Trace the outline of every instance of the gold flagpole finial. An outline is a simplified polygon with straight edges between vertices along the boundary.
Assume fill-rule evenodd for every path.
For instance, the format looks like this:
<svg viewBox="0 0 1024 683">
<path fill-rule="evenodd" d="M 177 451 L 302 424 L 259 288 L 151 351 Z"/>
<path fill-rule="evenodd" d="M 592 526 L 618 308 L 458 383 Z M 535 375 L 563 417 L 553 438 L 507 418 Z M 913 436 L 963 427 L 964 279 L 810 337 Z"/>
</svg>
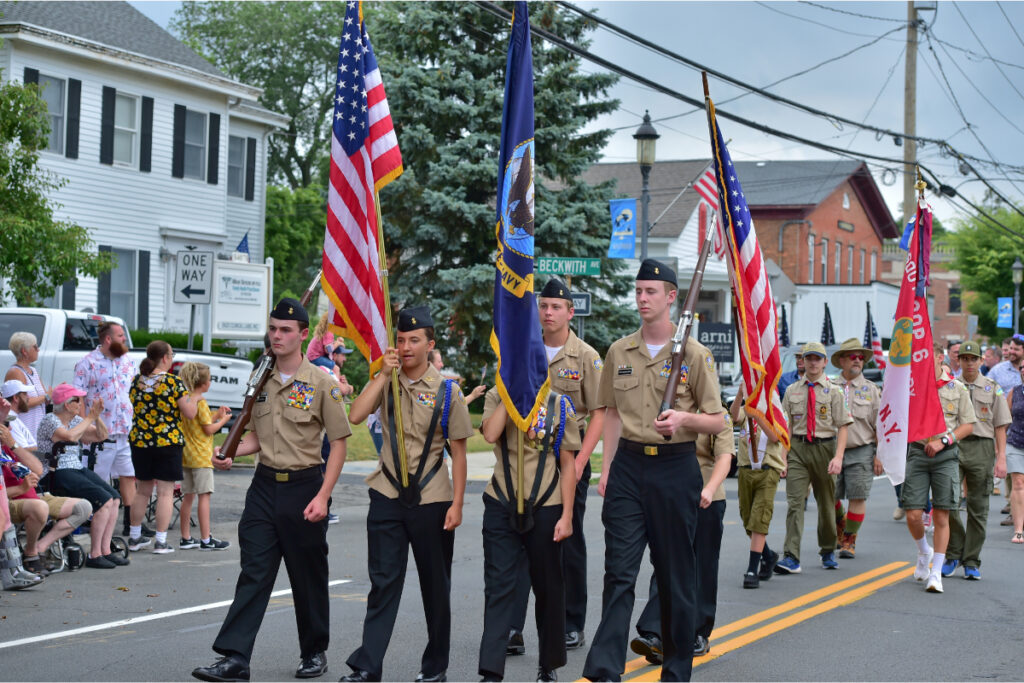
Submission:
<svg viewBox="0 0 1024 683">
<path fill-rule="evenodd" d="M 920 167 L 916 165 L 916 174 L 917 180 L 914 186 L 919 192 L 919 198 L 924 198 L 924 190 L 926 189 L 927 185 L 923 178 L 921 174 Z"/>
</svg>

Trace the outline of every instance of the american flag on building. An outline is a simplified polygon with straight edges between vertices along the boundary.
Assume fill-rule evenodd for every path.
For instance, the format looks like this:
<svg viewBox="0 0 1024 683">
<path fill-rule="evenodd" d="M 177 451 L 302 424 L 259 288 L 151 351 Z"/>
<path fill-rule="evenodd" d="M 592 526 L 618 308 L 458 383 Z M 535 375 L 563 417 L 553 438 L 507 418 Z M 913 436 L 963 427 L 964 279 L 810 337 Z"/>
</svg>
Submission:
<svg viewBox="0 0 1024 683">
<path fill-rule="evenodd" d="M 699 206 L 700 225 L 698 226 L 701 243 L 707 231 L 706 220 L 716 220 L 717 224 L 712 248 L 716 256 L 722 261 L 727 255 L 722 233 L 722 221 L 716 216 L 719 205 L 718 192 L 713 166 L 709 165 L 705 172 L 692 185 L 703 201 Z M 710 217 L 704 212 L 707 207 Z"/>
<path fill-rule="evenodd" d="M 776 387 L 782 374 L 775 304 L 750 212 L 723 137 L 715 119 L 714 107 L 709 98 L 708 103 L 713 155 L 713 172 L 719 198 L 720 216 L 734 297 L 743 375 L 747 394 L 746 407 L 748 412 L 762 417 L 779 441 L 789 448 L 788 429 Z"/>
<path fill-rule="evenodd" d="M 871 349 L 876 365 L 880 370 L 886 367 L 881 341 L 872 317 L 870 306 L 870 302 L 866 302 L 867 312 L 867 317 L 864 338 L 864 346 Z"/>
<path fill-rule="evenodd" d="M 380 73 L 362 17 L 361 2 L 346 2 L 345 23 L 340 43 L 332 127 L 330 182 L 328 190 L 327 223 L 323 253 L 323 288 L 330 301 L 329 312 L 332 330 L 352 340 L 371 365 L 371 373 L 377 370 L 388 342 L 385 321 L 385 304 L 382 287 L 379 247 L 382 234 L 379 223 L 378 191 L 403 172 L 402 160 Z"/>
</svg>

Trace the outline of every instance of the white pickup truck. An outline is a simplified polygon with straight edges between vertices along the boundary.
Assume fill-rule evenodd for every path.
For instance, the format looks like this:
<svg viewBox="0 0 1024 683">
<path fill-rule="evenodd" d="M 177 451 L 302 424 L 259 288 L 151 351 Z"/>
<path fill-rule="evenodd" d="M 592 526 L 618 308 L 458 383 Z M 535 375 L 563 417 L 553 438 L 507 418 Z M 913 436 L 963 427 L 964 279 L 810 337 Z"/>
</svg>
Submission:
<svg viewBox="0 0 1024 683">
<path fill-rule="evenodd" d="M 9 339 L 14 332 L 25 331 L 36 335 L 39 347 L 39 358 L 35 365 L 44 384 L 50 387 L 63 381 L 73 383 L 75 364 L 86 354 L 98 346 L 97 327 L 106 320 L 124 325 L 122 320 L 113 316 L 46 308 L 27 308 L 9 307 L 0 309 L 0 379 L 15 361 L 9 349 Z M 214 408 L 221 405 L 229 406 L 236 415 L 241 409 L 246 383 L 254 367 L 249 360 L 232 355 L 176 350 L 173 372 L 184 362 L 193 361 L 204 363 L 211 368 L 211 390 L 205 395 L 209 405 Z M 145 349 L 133 349 L 128 353 L 137 366 L 145 356 Z M 131 349 L 130 334 L 127 342 Z"/>
</svg>

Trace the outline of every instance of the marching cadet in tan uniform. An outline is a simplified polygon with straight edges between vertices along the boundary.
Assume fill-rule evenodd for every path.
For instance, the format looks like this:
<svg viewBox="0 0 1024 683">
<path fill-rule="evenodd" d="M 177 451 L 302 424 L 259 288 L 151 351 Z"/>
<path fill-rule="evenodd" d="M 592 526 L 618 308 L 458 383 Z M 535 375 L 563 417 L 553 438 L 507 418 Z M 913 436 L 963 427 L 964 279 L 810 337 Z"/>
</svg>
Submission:
<svg viewBox="0 0 1024 683">
<path fill-rule="evenodd" d="M 434 348 L 434 324 L 427 306 L 402 309 L 398 314 L 396 348 L 385 351 L 382 369 L 353 403 L 349 419 L 357 425 L 379 409 L 383 438 L 377 469 L 365 479 L 370 488 L 367 519 L 368 571 L 371 583 L 361 645 L 346 661 L 352 672 L 340 681 L 381 681 L 383 673 L 383 662 L 398 613 L 411 546 L 416 564 L 427 626 L 427 642 L 416 681 L 445 681 L 449 660 L 451 621 L 450 589 L 455 527 L 460 526 L 467 473 L 466 440 L 474 431 L 462 392 L 455 382 L 442 379 L 438 370 L 428 362 L 428 352 Z M 391 384 L 392 369 L 399 369 L 399 392 L 409 486 L 403 488 L 395 413 L 396 407 Z M 444 464 L 445 441 L 451 444 L 452 478 Z"/>
<path fill-rule="evenodd" d="M 788 387 L 782 401 L 784 414 L 790 429 L 791 446 L 789 455 L 786 488 L 788 504 L 784 550 L 785 556 L 773 570 L 780 574 L 792 574 L 801 572 L 799 559 L 804 517 L 804 504 L 809 485 L 813 488 L 818 510 L 818 535 L 819 551 L 823 569 L 838 569 L 835 557 L 836 539 L 835 508 L 835 477 L 842 469 L 847 436 L 847 427 L 851 422 L 842 392 L 824 373 L 826 354 L 824 346 L 817 342 L 809 342 L 803 348 L 805 375 Z"/>
<path fill-rule="evenodd" d="M 1005 471 L 1006 432 L 1011 420 L 1009 405 L 999 384 L 980 374 L 981 356 L 980 344 L 973 340 L 962 343 L 959 352 L 959 360 L 962 373 L 960 380 L 969 391 L 977 420 L 972 434 L 966 437 L 958 444 L 960 481 L 967 484 L 967 529 L 962 523 L 958 512 L 954 511 L 949 517 L 950 537 L 945 562 L 942 569 L 943 577 L 952 576 L 958 564 L 963 564 L 965 579 L 980 580 L 980 552 L 986 537 L 986 529 L 989 507 L 989 497 L 993 489 L 993 470 L 998 460 Z"/>
<path fill-rule="evenodd" d="M 603 463 L 599 492 L 606 496 L 601 518 L 605 526 L 605 574 L 601 622 L 593 639 L 582 675 L 591 680 L 619 680 L 624 669 L 629 621 L 635 598 L 635 581 L 645 548 L 649 545 L 658 583 L 664 652 L 661 680 L 690 680 L 697 613 L 695 536 L 703 483 L 694 445 L 699 434 L 716 434 L 726 426 L 713 357 L 710 351 L 690 337 L 685 350 L 674 407 L 661 413 L 660 406 L 671 369 L 671 340 L 674 329 L 669 313 L 678 293 L 675 273 L 662 263 L 649 258 L 642 263 L 636 278 L 635 297 L 642 324 L 638 331 L 611 344 L 601 381 L 600 404 L 606 406 Z"/>
<path fill-rule="evenodd" d="M 240 442 L 235 455 L 256 454 L 257 466 L 248 491 L 238 530 L 242 564 L 234 599 L 212 648 L 224 657 L 212 666 L 194 669 L 193 676 L 206 681 L 250 680 L 249 663 L 257 634 L 268 604 L 283 556 L 293 592 L 301 659 L 296 678 L 318 677 L 327 671 L 326 651 L 329 638 L 328 549 L 326 538 L 328 503 L 346 457 L 345 438 L 351 435 L 341 392 L 334 378 L 313 366 L 302 354 L 301 345 L 308 336 L 308 314 L 298 301 L 284 297 L 271 312 L 268 329 L 276 364 L 253 408 L 250 432 Z M 324 430 L 330 442 L 330 454 L 324 471 L 321 447 Z M 215 457 L 212 464 L 219 469 L 230 469 L 232 461 Z"/>
<path fill-rule="evenodd" d="M 866 500 L 869 496 L 875 475 L 881 475 L 883 471 L 881 462 L 876 456 L 877 439 L 875 426 L 880 404 L 881 392 L 877 385 L 863 377 L 864 362 L 871 357 L 871 350 L 866 348 L 855 338 L 846 339 L 832 357 L 832 364 L 842 369 L 842 374 L 834 381 L 842 390 L 852 422 L 847 428 L 847 440 L 842 469 L 838 476 L 836 485 L 837 531 L 840 558 L 854 559 L 857 536 L 866 514 Z M 848 509 L 843 516 L 841 502 L 845 497 L 849 502 Z"/>
<path fill-rule="evenodd" d="M 936 343 L 933 347 L 936 380 L 946 428 L 946 432 L 931 437 L 927 440 L 913 442 L 908 446 L 905 479 L 901 487 L 901 505 L 906 511 L 907 526 L 918 547 L 918 556 L 914 574 L 915 580 L 926 581 L 927 592 L 942 593 L 941 571 L 949 541 L 949 514 L 958 508 L 959 483 L 958 444 L 973 432 L 976 419 L 969 392 L 961 382 L 948 375 L 942 365 L 944 354 L 942 346 Z M 928 546 L 922 521 L 922 514 L 931 491 L 934 549 Z"/>
<path fill-rule="evenodd" d="M 603 364 L 597 351 L 577 337 L 569 327 L 574 311 L 571 292 L 566 284 L 557 278 L 551 278 L 539 294 L 538 306 L 544 342 L 549 362 L 549 378 L 553 390 L 571 399 L 580 428 L 582 445 L 576 456 L 576 485 L 573 516 L 573 534 L 561 544 L 566 598 L 565 637 L 567 650 L 583 647 L 587 599 L 587 553 L 583 525 L 591 476 L 590 456 L 601 437 L 605 409 L 598 405 L 598 393 Z M 510 636 L 507 654 L 525 654 L 522 632 L 525 623 L 530 584 L 526 563 L 523 557 L 517 587 L 517 598 L 521 611 Z"/>
<path fill-rule="evenodd" d="M 494 474 L 484 493 L 483 535 L 485 595 L 484 629 L 480 644 L 478 673 L 487 681 L 499 681 L 503 679 L 508 635 L 518 611 L 516 587 L 520 556 L 525 553 L 535 601 L 539 640 L 539 658 L 538 681 L 557 681 L 556 669 L 566 663 L 564 588 L 562 573 L 561 542 L 572 535 L 573 496 L 575 489 L 575 453 L 580 447 L 579 429 L 570 400 L 551 391 L 532 429 L 524 436 L 509 415 L 495 386 L 486 393 L 481 431 L 486 441 L 496 444 Z M 523 466 L 520 472 L 518 452 L 519 439 L 523 439 Z"/>
</svg>

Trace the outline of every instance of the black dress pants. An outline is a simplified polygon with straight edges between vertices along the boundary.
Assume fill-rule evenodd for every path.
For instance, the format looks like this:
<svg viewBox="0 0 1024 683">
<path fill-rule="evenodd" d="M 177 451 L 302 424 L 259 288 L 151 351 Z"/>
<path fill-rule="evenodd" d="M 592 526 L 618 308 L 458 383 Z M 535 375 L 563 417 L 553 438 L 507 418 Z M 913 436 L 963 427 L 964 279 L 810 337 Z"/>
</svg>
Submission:
<svg viewBox="0 0 1024 683">
<path fill-rule="evenodd" d="M 234 599 L 213 646 L 214 650 L 223 655 L 237 654 L 249 661 L 283 557 L 292 590 L 301 658 L 327 650 L 329 639 L 328 549 L 326 537 L 327 521 L 310 522 L 303 519 L 303 511 L 318 492 L 323 482 L 322 473 L 296 481 L 277 482 L 256 472 L 249 487 L 238 529 L 241 571 L 236 586 Z"/>
<path fill-rule="evenodd" d="M 720 550 L 724 527 L 724 516 L 726 508 L 726 500 L 712 501 L 708 508 L 699 508 L 695 548 L 697 567 L 697 603 L 696 634 L 709 638 L 714 627 L 717 603 L 718 577 Z M 636 624 L 637 631 L 642 634 L 661 637 L 659 598 L 657 587 L 656 573 L 652 573 L 649 592 L 649 600 Z"/>
<path fill-rule="evenodd" d="M 361 645 L 346 661 L 351 668 L 369 672 L 373 680 L 382 680 L 384 657 L 390 641 L 397 616 L 408 564 L 408 552 L 411 545 L 418 574 L 428 638 L 421 660 L 421 672 L 430 677 L 447 670 L 449 661 L 451 618 L 450 594 L 454 531 L 444 531 L 444 520 L 451 503 L 447 501 L 420 505 L 410 508 L 374 490 L 369 490 L 370 504 L 367 519 L 368 569 L 371 583 Z"/>
<path fill-rule="evenodd" d="M 539 665 L 546 670 L 555 670 L 566 663 L 565 632 L 565 600 L 562 573 L 561 545 L 553 540 L 555 526 L 561 516 L 562 505 L 543 506 L 534 510 L 534 527 L 523 535 L 511 528 L 509 510 L 492 496 L 484 494 L 484 514 L 482 528 L 484 556 L 485 603 L 484 626 L 479 655 L 479 675 L 504 677 L 506 647 L 509 633 L 519 609 L 516 593 L 519 557 L 525 551 L 531 583 L 535 597 L 535 615 L 539 639 Z"/>
<path fill-rule="evenodd" d="M 696 562 L 694 543 L 702 478 L 691 442 L 689 452 L 651 456 L 631 453 L 620 447 L 612 462 L 602 513 L 605 530 L 605 571 L 601 622 L 593 639 L 583 672 L 587 679 L 620 680 L 625 664 L 628 631 L 635 599 L 635 583 L 645 547 L 649 546 L 658 583 L 664 657 L 661 681 L 681 681 L 690 679 L 696 618 Z"/>
</svg>

